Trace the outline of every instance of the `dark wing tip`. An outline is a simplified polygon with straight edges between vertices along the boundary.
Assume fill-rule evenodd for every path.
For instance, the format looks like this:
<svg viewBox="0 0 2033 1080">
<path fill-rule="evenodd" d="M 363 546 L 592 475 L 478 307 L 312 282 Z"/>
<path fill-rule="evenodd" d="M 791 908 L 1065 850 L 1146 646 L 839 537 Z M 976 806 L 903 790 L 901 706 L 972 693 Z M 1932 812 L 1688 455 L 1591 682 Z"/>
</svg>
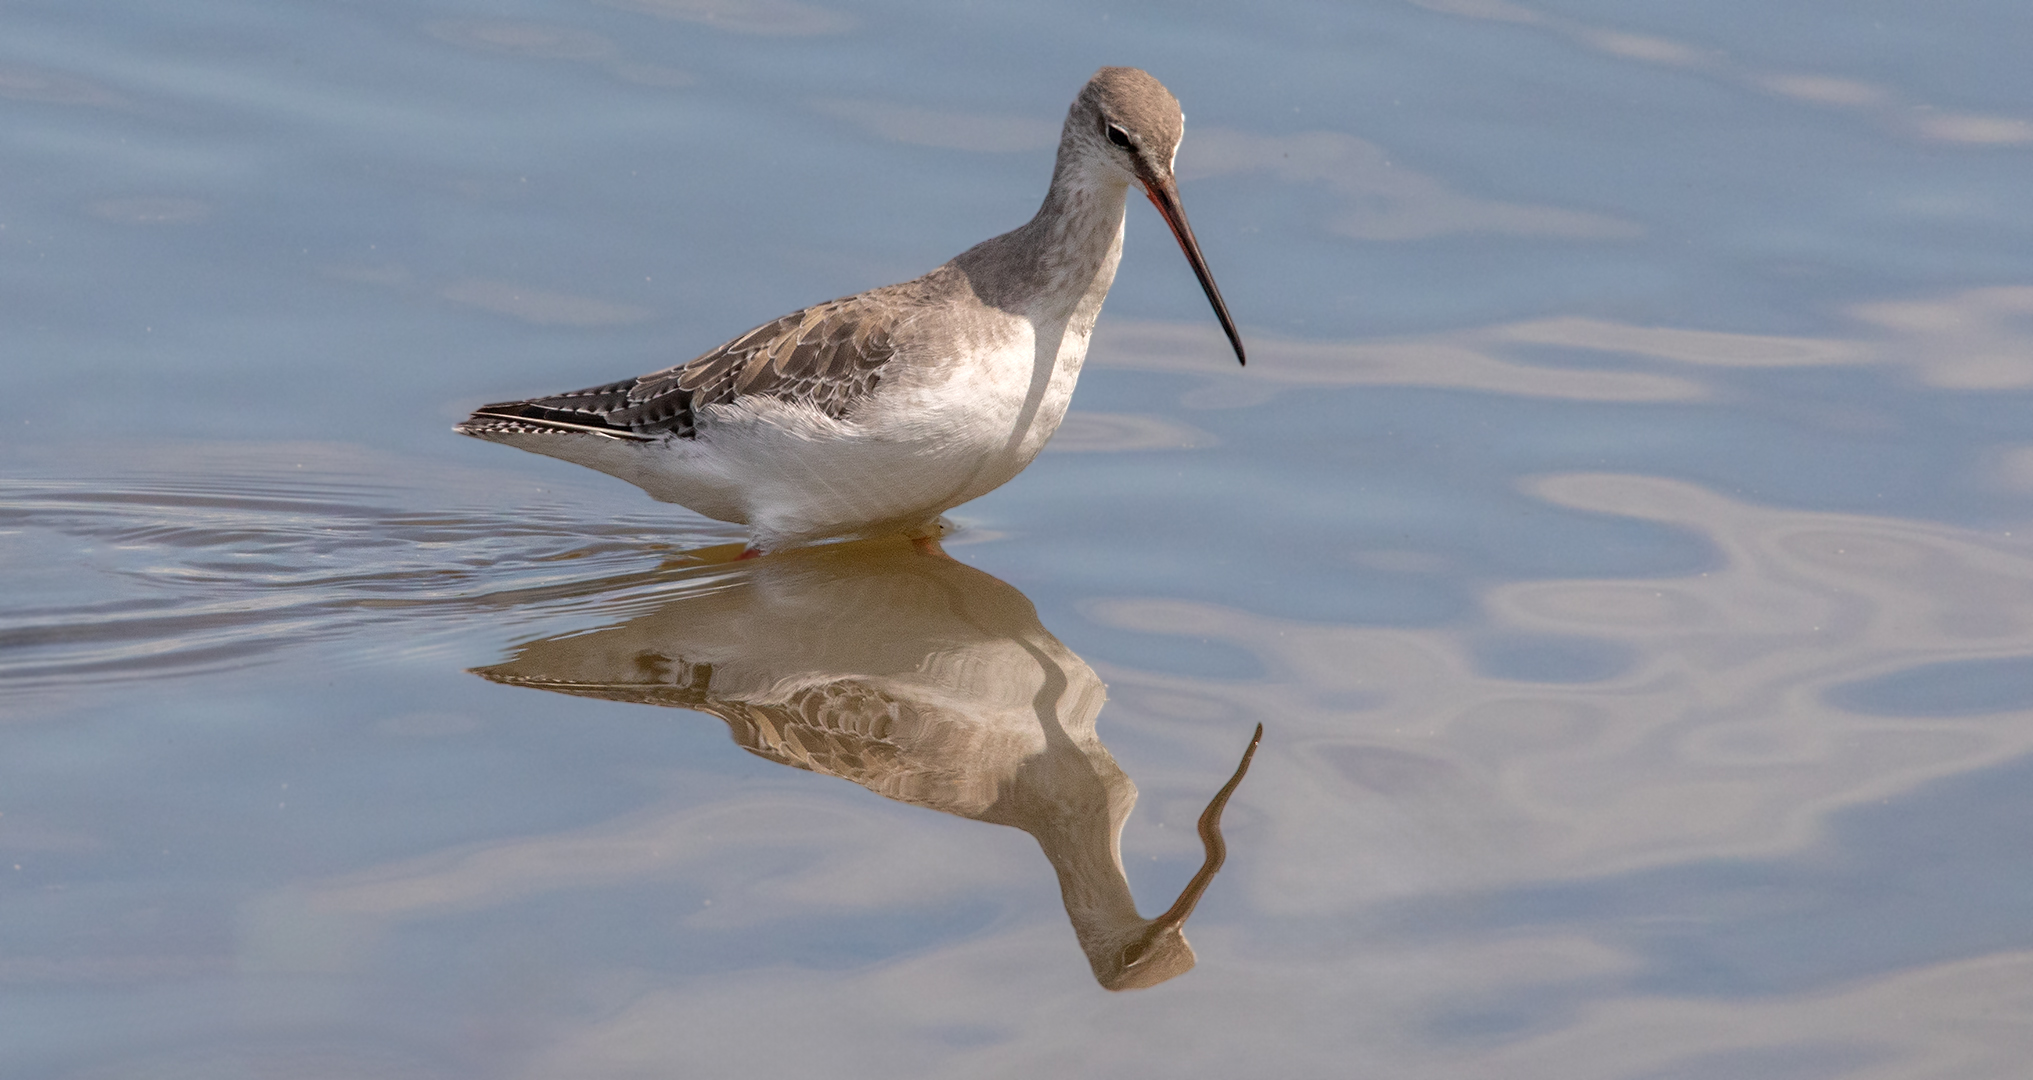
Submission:
<svg viewBox="0 0 2033 1080">
<path fill-rule="evenodd" d="M 509 434 L 586 434 L 629 441 L 652 441 L 652 436 L 611 426 L 595 420 L 571 420 L 534 412 L 519 412 L 516 407 L 530 404 L 520 402 L 486 406 L 452 428 L 455 433 L 483 439 Z"/>
<path fill-rule="evenodd" d="M 691 393 L 666 385 L 645 396 L 637 392 L 641 380 L 632 379 L 617 383 L 533 399 L 484 405 L 453 429 L 457 433 L 483 438 L 512 434 L 583 434 L 633 441 L 652 441 L 672 432 L 682 438 L 695 435 Z"/>
</svg>

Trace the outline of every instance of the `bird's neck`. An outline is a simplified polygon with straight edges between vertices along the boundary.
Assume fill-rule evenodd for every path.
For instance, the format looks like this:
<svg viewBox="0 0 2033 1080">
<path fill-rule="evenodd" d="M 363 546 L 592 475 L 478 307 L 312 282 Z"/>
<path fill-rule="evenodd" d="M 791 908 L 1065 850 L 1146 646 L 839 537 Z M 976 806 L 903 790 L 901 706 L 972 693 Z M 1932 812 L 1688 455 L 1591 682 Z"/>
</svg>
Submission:
<svg viewBox="0 0 2033 1080">
<path fill-rule="evenodd" d="M 954 261 L 966 272 L 978 293 L 988 304 L 1026 316 L 1039 325 L 1072 324 L 1084 335 L 1092 326 L 1112 281 L 1120 258 L 1128 186 L 1116 178 L 1062 158 L 1051 187 L 1037 215 L 1024 226 L 977 246 Z"/>
<path fill-rule="evenodd" d="M 1033 836 L 1056 872 L 1066 910 L 1083 949 L 1091 956 L 1132 934 L 1147 922 L 1139 915 L 1119 855 L 1119 834 L 1137 796 L 1135 787 L 1098 741 L 1079 746 L 1058 731 L 1047 730 L 1048 749 L 1026 761 L 1008 781 L 996 805 L 982 818 L 1020 828 Z"/>
<path fill-rule="evenodd" d="M 1032 832 L 1056 872 L 1068 917 L 1084 950 L 1091 953 L 1130 934 L 1147 921 L 1139 914 L 1120 860 L 1118 838 L 1122 820 L 1093 815 L 1080 820 L 1058 821 Z"/>
</svg>

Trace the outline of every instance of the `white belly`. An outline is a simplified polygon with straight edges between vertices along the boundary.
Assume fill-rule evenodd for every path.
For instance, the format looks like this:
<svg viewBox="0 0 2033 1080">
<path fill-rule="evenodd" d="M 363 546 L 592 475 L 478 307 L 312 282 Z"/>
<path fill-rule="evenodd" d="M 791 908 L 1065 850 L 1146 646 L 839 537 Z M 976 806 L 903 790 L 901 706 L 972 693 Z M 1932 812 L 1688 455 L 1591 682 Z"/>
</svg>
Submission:
<svg viewBox="0 0 2033 1080">
<path fill-rule="evenodd" d="M 698 438 L 613 446 L 620 459 L 592 465 L 636 484 L 653 496 L 722 520 L 748 524 L 764 547 L 837 536 L 908 530 L 928 525 L 946 510 L 984 494 L 1011 479 L 1035 457 L 1065 416 L 1088 340 L 1054 327 L 1043 349 L 1027 321 L 1012 318 L 1001 340 L 959 360 L 904 365 L 846 420 L 834 420 L 808 407 L 759 398 L 709 408 L 701 418 Z"/>
</svg>

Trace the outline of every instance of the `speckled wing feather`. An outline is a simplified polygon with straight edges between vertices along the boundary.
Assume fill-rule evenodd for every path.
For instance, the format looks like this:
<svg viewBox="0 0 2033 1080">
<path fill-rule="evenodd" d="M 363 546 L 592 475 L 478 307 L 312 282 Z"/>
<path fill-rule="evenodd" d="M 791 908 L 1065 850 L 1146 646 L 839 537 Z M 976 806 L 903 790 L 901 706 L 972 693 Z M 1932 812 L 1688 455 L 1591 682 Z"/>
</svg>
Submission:
<svg viewBox="0 0 2033 1080">
<path fill-rule="evenodd" d="M 811 406 L 836 419 L 844 418 L 880 381 L 882 368 L 897 352 L 893 332 L 904 310 L 871 300 L 892 290 L 878 290 L 809 307 L 767 323 L 683 365 L 617 383 L 533 399 L 483 406 L 456 429 L 470 435 L 517 431 L 572 431 L 642 442 L 671 435 L 696 438 L 699 409 L 758 395 Z"/>
<path fill-rule="evenodd" d="M 670 387 L 690 394 L 695 407 L 730 402 L 742 396 L 759 394 L 810 405 L 835 418 L 845 417 L 854 403 L 872 391 L 879 380 L 880 368 L 895 355 L 892 333 L 902 309 L 871 302 L 866 294 L 809 307 L 766 324 L 680 367 L 637 380 L 641 387 L 667 393 Z"/>
</svg>

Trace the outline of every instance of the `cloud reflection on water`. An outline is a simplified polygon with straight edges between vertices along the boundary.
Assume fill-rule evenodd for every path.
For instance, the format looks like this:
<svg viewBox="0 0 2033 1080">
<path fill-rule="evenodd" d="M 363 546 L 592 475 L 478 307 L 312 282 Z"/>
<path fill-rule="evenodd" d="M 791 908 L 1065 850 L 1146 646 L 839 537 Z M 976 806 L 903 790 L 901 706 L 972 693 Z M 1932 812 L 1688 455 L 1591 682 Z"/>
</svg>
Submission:
<svg viewBox="0 0 2033 1080">
<path fill-rule="evenodd" d="M 1881 123 L 1891 131 L 1927 141 L 1972 147 L 2012 146 L 2033 142 L 2033 122 L 2014 116 L 1956 112 L 1907 100 L 1894 88 L 1813 71 L 1774 71 L 1735 59 L 1725 50 L 1572 18 L 1508 0 L 1408 0 L 1418 7 L 1460 17 L 1545 29 L 1568 38 L 1582 48 L 1612 57 L 1704 74 L 1721 82 L 1777 95 L 1803 104 L 1852 110 Z"/>
<path fill-rule="evenodd" d="M 2033 657 L 2033 557 L 2020 542 L 1922 522 L 1751 505 L 1686 482 L 1651 477 L 1577 474 L 1533 479 L 1529 492 L 1567 511 L 1625 516 L 1698 532 L 1717 552 L 1713 567 L 1687 577 L 1514 581 L 1487 590 L 1478 626 L 1406 629 L 1308 624 L 1173 599 L 1118 599 L 1089 606 L 1108 626 L 1222 642 L 1252 654 L 1268 673 L 1261 681 L 1235 682 L 1111 672 L 1121 715 L 1167 720 L 1171 701 L 1223 702 L 1237 714 L 1281 716 L 1304 743 L 1302 780 L 1260 793 L 1254 801 L 1275 821 L 1256 901 L 1286 914 L 1345 909 L 1359 899 L 1519 879 L 1600 874 L 1696 859 L 1794 851 L 1815 841 L 1825 815 L 1838 808 L 1903 794 L 1930 780 L 2000 763 L 2033 751 L 2033 718 L 2007 707 L 1983 714 L 1961 702 L 1921 702 L 1915 681 L 1886 681 L 1949 661 Z M 1474 637 L 1491 631 L 1527 640 L 1600 642 L 1631 657 L 1614 675 L 1579 683 L 1497 676 L 1479 666 Z M 1351 848 L 1367 853 L 1361 861 L 1321 861 L 1310 853 Z"/>
<path fill-rule="evenodd" d="M 702 24 L 729 32 L 769 36 L 805 36 L 841 34 L 855 28 L 857 19 L 826 8 L 791 0 L 595 0 L 605 6 L 666 19 Z"/>
<path fill-rule="evenodd" d="M 1591 240 L 1633 240 L 1645 235 L 1642 226 L 1607 215 L 1557 207 L 1525 205 L 1478 198 L 1457 191 L 1445 181 L 1395 162 L 1383 147 L 1342 132 L 1316 131 L 1284 136 L 1259 135 L 1220 127 L 1190 131 L 1180 150 L 1179 175 L 1186 180 L 1237 173 L 1267 173 L 1287 183 L 1321 185 L 1344 203 L 1326 224 L 1329 232 L 1360 240 L 1405 241 L 1467 233 Z"/>
<path fill-rule="evenodd" d="M 1251 334 L 1252 364 L 1245 378 L 1222 364 L 1223 339 L 1199 323 L 1111 319 L 1098 324 L 1092 362 L 1097 366 L 1216 375 L 1226 384 L 1377 385 L 1422 386 L 1583 401 L 1668 403 L 1714 399 L 1719 391 L 1706 369 L 1755 369 L 1866 365 L 1905 369 L 1927 385 L 1950 390 L 2015 390 L 2033 385 L 2033 286 L 1999 285 L 1942 294 L 1862 302 L 1842 312 L 1853 326 L 1848 334 L 1800 335 L 1751 334 L 1562 316 L 1395 338 L 1315 341 Z M 1531 347 L 1577 350 L 1590 356 L 1586 365 L 1563 365 Z M 1620 354 L 1637 362 L 1602 366 L 1595 356 Z M 1679 370 L 1645 365 L 1654 361 L 1687 366 Z"/>
</svg>

